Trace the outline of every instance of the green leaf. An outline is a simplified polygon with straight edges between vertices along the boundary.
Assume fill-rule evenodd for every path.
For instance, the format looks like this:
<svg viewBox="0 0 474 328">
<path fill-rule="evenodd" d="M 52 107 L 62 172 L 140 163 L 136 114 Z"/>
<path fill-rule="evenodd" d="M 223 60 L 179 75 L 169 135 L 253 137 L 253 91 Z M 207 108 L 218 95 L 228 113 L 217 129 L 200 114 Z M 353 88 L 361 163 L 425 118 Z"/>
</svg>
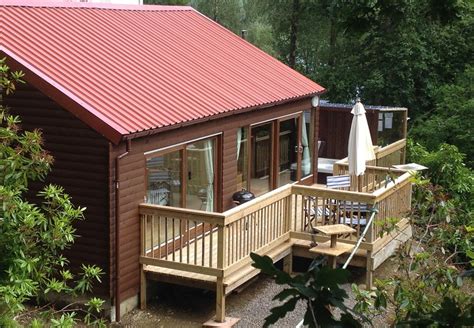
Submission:
<svg viewBox="0 0 474 328">
<path fill-rule="evenodd" d="M 271 314 L 265 318 L 264 325 L 264 327 L 268 327 L 273 324 L 274 324 L 280 319 L 286 316 L 287 313 L 293 311 L 295 307 L 298 300 L 298 298 L 290 298 L 288 301 L 279 306 L 277 306 L 271 309 Z"/>
</svg>

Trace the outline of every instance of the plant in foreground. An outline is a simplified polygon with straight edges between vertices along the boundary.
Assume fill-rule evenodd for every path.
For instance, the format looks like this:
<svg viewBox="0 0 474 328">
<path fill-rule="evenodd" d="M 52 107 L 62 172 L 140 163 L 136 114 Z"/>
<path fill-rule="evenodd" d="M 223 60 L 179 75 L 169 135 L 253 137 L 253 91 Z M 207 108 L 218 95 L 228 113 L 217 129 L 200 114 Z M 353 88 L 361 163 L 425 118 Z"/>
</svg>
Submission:
<svg viewBox="0 0 474 328">
<path fill-rule="evenodd" d="M 304 317 L 304 324 L 310 327 L 360 327 L 362 326 L 358 319 L 365 319 L 365 317 L 359 315 L 345 305 L 344 300 L 348 298 L 346 291 L 339 286 L 347 283 L 350 274 L 348 270 L 342 269 L 333 269 L 326 266 L 320 268 L 321 262 L 314 259 L 307 272 L 293 277 L 275 267 L 271 258 L 251 253 L 251 257 L 254 262 L 252 265 L 273 278 L 277 284 L 289 286 L 275 296 L 274 299 L 284 303 L 272 309 L 270 315 L 265 318 L 264 328 L 275 323 L 289 312 L 294 311 L 296 304 L 300 301 L 306 302 L 307 308 Z M 334 310 L 338 309 L 339 314 Z"/>
<path fill-rule="evenodd" d="M 30 181 L 43 181 L 50 170 L 53 159 L 42 147 L 43 143 L 41 131 L 21 131 L 19 118 L 8 113 L 6 108 L 0 106 L 0 326 L 18 326 L 20 321 L 31 312 L 25 312 L 25 303 L 31 300 L 41 305 L 40 311 L 32 310 L 39 316 L 29 324 L 33 327 L 41 327 L 42 323 L 49 320 L 48 326 L 57 327 L 69 327 L 74 325 L 77 311 L 82 311 L 74 302 L 58 310 L 47 300 L 65 295 L 72 297 L 92 291 L 92 283 L 101 281 L 102 270 L 95 266 L 83 265 L 79 273 L 75 275 L 68 269 L 68 260 L 61 254 L 72 245 L 76 236 L 74 225 L 76 221 L 84 219 L 83 213 L 85 209 L 74 205 L 62 187 L 51 185 L 45 186 L 37 195 L 37 204 L 29 202 L 25 197 Z M 15 83 L 21 82 L 22 72 L 10 72 L 5 63 L 5 59 L 0 59 L 0 87 L 7 95 L 15 90 Z M 92 298 L 86 305 L 84 322 L 103 327 L 104 323 L 100 318 L 99 314 L 103 301 Z M 47 320 L 41 319 L 46 315 Z"/>
</svg>

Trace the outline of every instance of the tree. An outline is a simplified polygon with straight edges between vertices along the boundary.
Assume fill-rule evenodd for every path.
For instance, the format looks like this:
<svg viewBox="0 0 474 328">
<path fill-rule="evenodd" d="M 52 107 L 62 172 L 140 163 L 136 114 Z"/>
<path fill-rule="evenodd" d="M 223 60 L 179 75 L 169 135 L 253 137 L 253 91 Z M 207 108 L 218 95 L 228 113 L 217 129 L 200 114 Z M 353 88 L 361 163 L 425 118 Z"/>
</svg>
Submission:
<svg viewBox="0 0 474 328">
<path fill-rule="evenodd" d="M 62 293 L 73 295 L 90 292 L 94 281 L 100 282 L 101 269 L 94 266 L 82 265 L 82 271 L 75 277 L 67 267 L 68 261 L 61 253 L 71 246 L 75 238 L 74 222 L 83 219 L 84 208 L 74 206 L 69 197 L 60 186 L 47 185 L 38 194 L 43 200 L 41 204 L 33 204 L 24 198 L 30 181 L 43 180 L 51 168 L 54 159 L 42 147 L 43 142 L 40 130 L 22 132 L 19 117 L 8 114 L 7 109 L 1 106 L 0 111 L 0 273 L 0 326 L 15 326 L 12 318 L 24 309 L 24 303 L 29 300 L 45 301 L 52 294 Z M 22 72 L 11 72 L 5 63 L 5 59 L 0 59 L 0 77 L 1 89 L 7 94 L 14 92 L 16 83 L 21 83 Z M 87 304 L 89 308 L 85 317 L 86 323 L 103 324 L 103 322 L 95 317 L 99 312 L 104 301 L 93 297 Z M 61 313 L 62 317 L 53 319 L 67 326 L 74 323 L 74 313 Z"/>
<path fill-rule="evenodd" d="M 413 137 L 419 142 L 426 146 L 430 150 L 436 150 L 440 144 L 445 143 L 456 145 L 462 153 L 466 153 L 466 162 L 469 167 L 474 168 L 474 133 L 471 127 L 474 120 L 474 66 L 469 65 L 464 72 L 457 76 L 455 82 L 446 84 L 433 92 L 435 105 L 434 110 L 424 114 L 420 118 L 415 124 L 411 132 Z"/>
<path fill-rule="evenodd" d="M 191 5 L 199 11 L 210 18 L 215 21 L 239 35 L 242 29 L 242 19 L 244 15 L 242 5 L 242 1 L 238 0 L 192 0 Z"/>
</svg>

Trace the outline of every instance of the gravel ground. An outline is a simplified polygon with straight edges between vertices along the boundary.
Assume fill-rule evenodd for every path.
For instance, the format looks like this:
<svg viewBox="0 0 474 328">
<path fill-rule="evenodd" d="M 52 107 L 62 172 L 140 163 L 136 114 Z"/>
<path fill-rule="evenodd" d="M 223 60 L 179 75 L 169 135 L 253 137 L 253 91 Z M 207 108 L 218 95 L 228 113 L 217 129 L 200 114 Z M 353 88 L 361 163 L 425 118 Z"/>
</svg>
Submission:
<svg viewBox="0 0 474 328">
<path fill-rule="evenodd" d="M 204 322 L 214 316 L 214 293 L 206 291 L 178 286 L 161 284 L 156 284 L 156 290 L 152 294 L 157 296 L 150 300 L 146 311 L 136 310 L 124 316 L 120 325 L 114 325 L 120 327 L 160 327 L 167 328 L 178 327 L 182 328 L 201 327 Z M 236 327 L 240 328 L 255 327 L 262 327 L 265 317 L 270 313 L 270 309 L 279 303 L 271 299 L 285 287 L 277 285 L 269 278 L 261 275 L 240 293 L 233 293 L 226 298 L 226 316 L 241 318 Z M 305 304 L 297 304 L 296 309 L 277 323 L 275 327 L 294 327 L 303 317 L 305 309 Z M 388 260 L 376 272 L 377 276 L 387 276 L 395 269 L 392 261 Z M 375 318 L 372 322 L 374 327 L 386 327 L 390 321 L 388 313 Z M 365 271 L 352 269 L 354 283 L 363 283 Z M 346 304 L 351 307 L 355 304 L 351 291 L 350 284 L 343 286 L 351 297 Z"/>
</svg>

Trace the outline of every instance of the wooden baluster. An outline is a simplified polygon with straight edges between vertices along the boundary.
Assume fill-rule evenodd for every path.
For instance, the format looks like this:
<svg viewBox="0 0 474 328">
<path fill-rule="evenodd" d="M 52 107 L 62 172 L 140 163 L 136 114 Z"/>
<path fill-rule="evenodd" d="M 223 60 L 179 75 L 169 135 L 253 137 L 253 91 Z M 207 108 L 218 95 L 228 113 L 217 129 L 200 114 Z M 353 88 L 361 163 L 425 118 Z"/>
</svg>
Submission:
<svg viewBox="0 0 474 328">
<path fill-rule="evenodd" d="M 179 219 L 179 253 L 179 258 L 180 256 L 179 262 L 183 262 L 182 254 L 183 244 L 183 239 L 184 237 L 182 231 L 182 221 L 183 220 Z"/>
<path fill-rule="evenodd" d="M 166 260 L 168 260 L 168 240 L 168 219 L 165 215 L 164 219 L 165 221 L 165 250 Z"/>
<path fill-rule="evenodd" d="M 190 221 L 188 220 L 186 220 L 186 236 L 187 242 L 186 240 L 187 248 L 187 264 L 189 264 L 190 260 L 190 245 L 191 247 L 190 238 L 190 234 L 189 225 Z"/>
<path fill-rule="evenodd" d="M 201 254 L 202 258 L 201 261 L 201 265 L 204 266 L 205 260 L 205 225 L 206 225 L 203 221 L 202 226 L 202 235 L 201 240 L 202 238 L 201 249 Z"/>
<path fill-rule="evenodd" d="M 194 257 L 194 265 L 198 265 L 197 255 L 198 239 L 197 233 L 198 227 L 197 221 L 193 221 L 194 223 Z"/>
<path fill-rule="evenodd" d="M 162 256 L 161 253 L 161 220 L 161 216 L 158 216 L 158 217 L 154 217 L 154 219 L 156 218 L 158 221 L 158 253 L 158 257 L 160 260 Z"/>
<path fill-rule="evenodd" d="M 211 223 L 210 225 L 210 229 L 209 236 L 210 241 L 209 242 L 209 267 L 213 267 L 212 263 L 213 255 L 213 233 L 214 227 Z"/>
<path fill-rule="evenodd" d="M 172 221 L 172 261 L 175 261 L 175 254 L 176 248 L 175 241 L 176 237 L 175 226 L 175 219 L 173 216 Z"/>
</svg>

